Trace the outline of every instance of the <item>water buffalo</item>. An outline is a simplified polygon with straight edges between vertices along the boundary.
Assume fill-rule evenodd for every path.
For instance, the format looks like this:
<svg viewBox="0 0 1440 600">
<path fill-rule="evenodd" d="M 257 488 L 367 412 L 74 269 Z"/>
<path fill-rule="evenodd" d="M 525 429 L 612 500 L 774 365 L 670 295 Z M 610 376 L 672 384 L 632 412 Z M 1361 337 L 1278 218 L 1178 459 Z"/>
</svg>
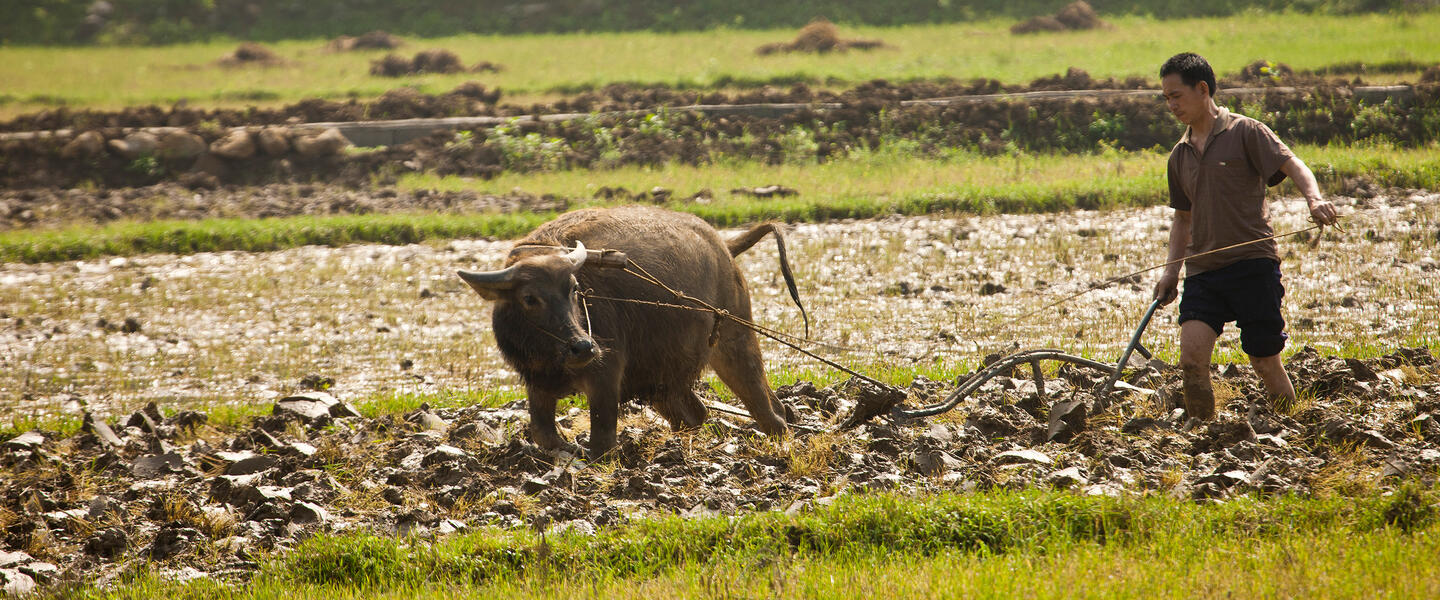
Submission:
<svg viewBox="0 0 1440 600">
<path fill-rule="evenodd" d="M 598 457 L 615 444 L 619 403 L 633 399 L 648 403 L 676 429 L 702 425 L 707 409 L 692 389 L 707 363 L 743 403 L 762 432 L 776 434 L 786 431 L 785 411 L 768 384 L 756 336 L 750 329 L 709 312 L 621 301 L 616 298 L 684 305 L 671 293 L 620 268 L 585 267 L 589 249 L 618 250 L 662 283 L 745 320 L 752 316 L 748 288 L 732 259 L 772 231 L 779 245 L 781 267 L 793 299 L 799 304 L 779 229 L 770 223 L 757 226 L 727 242 L 706 222 L 692 215 L 646 207 L 573 210 L 543 225 L 515 245 L 502 270 L 482 273 L 459 271 L 460 278 L 494 306 L 492 324 L 497 343 L 507 363 L 519 373 L 528 391 L 532 441 L 549 450 L 562 446 L 554 415 L 557 399 L 579 392 L 587 395 L 591 414 L 590 454 Z"/>
</svg>

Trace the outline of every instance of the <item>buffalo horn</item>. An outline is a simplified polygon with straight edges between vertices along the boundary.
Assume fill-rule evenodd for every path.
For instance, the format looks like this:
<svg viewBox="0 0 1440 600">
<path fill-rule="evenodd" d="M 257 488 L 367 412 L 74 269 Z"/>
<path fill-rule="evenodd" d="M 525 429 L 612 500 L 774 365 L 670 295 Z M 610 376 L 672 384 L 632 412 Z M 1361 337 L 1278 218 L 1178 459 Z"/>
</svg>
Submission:
<svg viewBox="0 0 1440 600">
<path fill-rule="evenodd" d="M 473 288 L 504 289 L 511 287 L 510 282 L 514 274 L 516 267 L 513 266 L 499 271 L 477 272 L 462 270 L 457 271 L 460 278 Z"/>
<path fill-rule="evenodd" d="M 572 263 L 572 272 L 577 271 L 583 266 L 588 255 L 588 253 L 583 242 L 576 240 L 576 246 L 573 250 L 566 254 L 566 258 Z"/>
</svg>

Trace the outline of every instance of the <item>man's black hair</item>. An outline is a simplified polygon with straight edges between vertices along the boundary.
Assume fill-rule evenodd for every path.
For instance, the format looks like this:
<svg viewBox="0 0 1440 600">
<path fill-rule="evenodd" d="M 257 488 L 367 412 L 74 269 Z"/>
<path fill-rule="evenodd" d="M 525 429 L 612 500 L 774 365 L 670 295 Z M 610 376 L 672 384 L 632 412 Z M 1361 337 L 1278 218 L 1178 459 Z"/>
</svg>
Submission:
<svg viewBox="0 0 1440 600">
<path fill-rule="evenodd" d="M 1161 79 L 1172 74 L 1179 74 L 1183 83 L 1187 86 L 1192 88 L 1201 81 L 1207 84 L 1209 96 L 1213 96 L 1216 91 L 1216 81 L 1212 68 L 1206 59 L 1194 53 L 1187 52 L 1175 55 L 1168 59 L 1161 68 L 1160 75 Z"/>
</svg>

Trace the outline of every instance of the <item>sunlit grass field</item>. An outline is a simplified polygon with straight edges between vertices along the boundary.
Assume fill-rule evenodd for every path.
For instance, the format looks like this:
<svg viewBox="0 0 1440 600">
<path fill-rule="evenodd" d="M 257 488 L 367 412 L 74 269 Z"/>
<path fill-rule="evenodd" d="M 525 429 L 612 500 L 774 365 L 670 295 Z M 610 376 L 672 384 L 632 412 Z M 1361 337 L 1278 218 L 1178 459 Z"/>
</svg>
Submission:
<svg viewBox="0 0 1440 600">
<path fill-rule="evenodd" d="M 1260 58 L 1304 70 L 1357 61 L 1372 64 L 1400 61 L 1440 62 L 1435 32 L 1440 30 L 1440 10 L 1406 15 L 1319 16 L 1274 14 L 1168 21 L 1139 17 L 1114 18 L 1111 29 L 1026 36 L 1010 35 L 1007 21 L 883 28 L 841 26 L 842 37 L 884 40 L 889 46 L 876 51 L 758 56 L 753 50 L 761 44 L 791 40 L 796 32 L 723 30 L 667 34 L 617 33 L 509 36 L 468 36 L 412 40 L 398 52 L 406 56 L 431 47 L 452 50 L 468 65 L 484 60 L 505 66 L 503 73 L 427 75 L 396 79 L 370 76 L 369 63 L 386 52 L 331 53 L 322 39 L 279 42 L 271 48 L 287 61 L 283 66 L 227 69 L 214 62 L 236 47 L 235 40 L 157 47 L 42 48 L 0 46 L 0 118 L 64 104 L 73 108 L 115 109 L 131 105 L 187 102 L 194 106 L 280 105 L 306 98 L 371 98 L 396 87 L 411 86 L 427 92 L 444 92 L 469 79 L 505 90 L 507 100 L 524 102 L 547 99 L 557 92 L 626 81 L 706 88 L 735 82 L 806 81 L 839 86 L 875 79 L 992 78 L 1016 85 L 1078 67 L 1098 78 L 1135 76 L 1151 79 L 1166 57 L 1183 50 L 1204 54 L 1223 77 Z M 1365 75 L 1368 81 L 1385 82 L 1396 75 Z"/>
<path fill-rule="evenodd" d="M 1164 174 L 1165 149 L 1143 151 L 1108 151 L 1090 154 L 1021 154 L 992 156 L 958 150 L 933 160 L 894 151 L 861 151 L 824 163 L 768 165 L 755 161 L 720 161 L 704 165 L 668 165 L 607 170 L 563 170 L 503 174 L 493 179 L 415 174 L 401 177 L 400 188 L 506 195 L 520 191 L 538 196 L 546 194 L 572 199 L 572 207 L 628 202 L 591 199 L 601 187 L 623 187 L 635 194 L 659 187 L 674 192 L 668 207 L 694 213 L 721 227 L 764 221 L 813 222 L 841 218 L 870 218 L 890 215 L 1028 213 L 1159 205 L 1167 201 Z M 269 251 L 314 244 L 333 245 L 360 242 L 399 244 L 467 237 L 517 238 L 551 217 L 547 214 L 385 214 L 197 221 L 130 222 L 0 232 L 0 261 L 42 262 L 158 252 L 188 253 L 226 250 Z M 1365 177 L 1384 187 L 1435 188 L 1440 182 L 1440 147 L 1399 148 L 1381 145 L 1349 146 L 1297 146 L 1293 149 L 1309 164 L 1328 192 L 1342 191 L 1346 178 Z M 777 184 L 796 190 L 797 196 L 767 199 L 745 196 L 732 190 Z M 696 203 L 688 197 L 709 189 L 712 199 Z M 1292 182 L 1277 188 L 1280 195 L 1296 195 Z"/>
<path fill-rule="evenodd" d="M 1008 598 L 1031 597 L 1106 598 L 1429 598 L 1440 592 L 1440 573 L 1431 558 L 1438 549 L 1432 489 L 1411 487 L 1389 496 L 1240 499 L 1221 504 L 1204 504 L 1157 495 L 1139 498 L 1084 497 L 1054 492 L 1013 492 L 909 498 L 883 494 L 841 497 L 835 504 L 794 515 L 771 512 L 738 517 L 649 520 L 603 531 L 593 537 L 485 529 L 433 543 L 415 544 L 363 534 L 315 537 L 283 557 L 270 558 L 259 575 L 244 586 L 206 580 L 186 584 L 169 582 L 143 571 L 130 574 L 117 589 L 79 591 L 83 598 L 788 598 Z"/>
</svg>

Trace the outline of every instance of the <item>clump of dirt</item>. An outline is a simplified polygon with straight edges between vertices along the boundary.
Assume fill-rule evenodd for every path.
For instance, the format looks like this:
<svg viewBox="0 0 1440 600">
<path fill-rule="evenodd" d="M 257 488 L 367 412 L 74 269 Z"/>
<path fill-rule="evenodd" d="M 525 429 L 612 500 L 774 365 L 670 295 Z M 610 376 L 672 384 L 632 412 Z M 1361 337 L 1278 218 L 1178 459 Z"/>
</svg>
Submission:
<svg viewBox="0 0 1440 600">
<path fill-rule="evenodd" d="M 817 17 L 801 29 L 794 41 L 787 43 L 775 43 L 763 45 L 756 49 L 756 53 L 762 55 L 791 52 L 825 53 L 852 49 L 865 50 L 879 48 L 885 45 L 882 40 L 841 39 L 837 26 L 824 17 Z"/>
<path fill-rule="evenodd" d="M 371 75 L 389 77 L 397 77 L 427 73 L 446 74 L 464 72 L 466 69 L 458 56 L 451 51 L 440 49 L 420 51 L 408 60 L 396 54 L 389 54 L 382 58 L 371 62 Z M 469 70 L 473 72 L 498 72 L 504 68 L 502 66 L 488 61 L 482 61 Z"/>
<path fill-rule="evenodd" d="M 338 52 L 380 49 L 396 49 L 405 44 L 402 39 L 383 30 L 374 30 L 358 36 L 340 36 L 330 42 L 327 46 L 328 50 Z"/>
<path fill-rule="evenodd" d="M 1174 410 L 1179 369 L 1155 361 L 1130 379 L 1143 390 L 1119 394 L 1109 410 L 1095 415 L 1071 405 L 1092 403 L 1105 375 L 1067 366 L 1040 391 L 1029 378 L 998 377 L 972 395 L 955 414 L 919 421 L 880 416 L 837 428 L 873 391 L 850 380 L 825 388 L 803 381 L 775 390 L 794 415 L 794 437 L 770 439 L 755 431 L 747 418 L 713 413 L 703 429 L 675 433 L 649 408 L 631 404 L 623 410 L 616 449 L 593 460 L 542 451 L 527 440 L 524 400 L 494 409 L 421 407 L 403 414 L 364 418 L 342 398 L 317 390 L 279 398 L 268 414 L 241 426 L 218 426 L 204 413 L 186 410 L 165 415 L 153 404 L 117 420 L 86 413 L 79 433 L 32 430 L 0 443 L 0 510 L 6 524 L 0 543 L 10 569 L 38 585 L 105 584 L 141 565 L 157 572 L 244 582 L 259 569 L 258 556 L 282 553 L 309 536 L 340 531 L 429 539 L 483 527 L 592 531 L 659 516 L 705 517 L 776 510 L 795 513 L 845 494 L 886 492 L 912 494 L 1036 488 L 1115 496 L 1159 493 L 1205 501 L 1251 495 L 1312 495 L 1395 488 L 1411 481 L 1434 486 L 1440 454 L 1440 371 L 1429 349 L 1402 349 L 1376 360 L 1326 358 L 1307 348 L 1287 364 L 1310 405 L 1280 412 L 1265 404 L 1263 386 L 1252 373 L 1217 373 L 1234 395 L 1212 422 L 1187 431 L 1183 413 Z M 951 386 L 921 377 L 894 398 L 912 407 L 942 400 Z M 588 414 L 572 408 L 557 423 L 578 445 L 587 442 Z M 1068 436 L 1055 436 L 1047 422 L 1063 411 Z M 702 384 L 696 393 L 714 403 L 714 392 Z"/>
<path fill-rule="evenodd" d="M 1071 66 L 1065 74 L 1039 78 L 1032 81 L 1029 86 L 1029 91 L 1055 91 L 1109 89 L 1147 89 L 1153 85 L 1152 81 L 1139 77 L 1133 76 L 1120 81 L 1110 78 L 1103 80 L 1095 80 L 1086 71 Z"/>
<path fill-rule="evenodd" d="M 1053 32 L 1071 30 L 1085 30 L 1110 27 L 1107 23 L 1101 20 L 1097 12 L 1085 0 L 1078 0 L 1063 8 L 1054 15 L 1047 15 L 1037 16 L 1017 24 L 1011 27 L 1011 34 L 1020 35 L 1044 32 Z"/>
<path fill-rule="evenodd" d="M 253 66 L 273 66 L 283 64 L 284 60 L 268 48 L 260 44 L 252 42 L 241 43 L 235 50 L 216 61 L 219 66 L 230 68 Z"/>
<path fill-rule="evenodd" d="M 1424 71 L 1420 79 L 1421 83 L 1440 83 L 1440 65 L 1434 65 Z"/>
<path fill-rule="evenodd" d="M 1279 85 L 1292 83 L 1296 72 L 1288 65 L 1284 63 L 1276 63 L 1261 59 L 1248 64 L 1236 75 L 1235 79 L 1244 84 L 1251 85 Z"/>
</svg>

